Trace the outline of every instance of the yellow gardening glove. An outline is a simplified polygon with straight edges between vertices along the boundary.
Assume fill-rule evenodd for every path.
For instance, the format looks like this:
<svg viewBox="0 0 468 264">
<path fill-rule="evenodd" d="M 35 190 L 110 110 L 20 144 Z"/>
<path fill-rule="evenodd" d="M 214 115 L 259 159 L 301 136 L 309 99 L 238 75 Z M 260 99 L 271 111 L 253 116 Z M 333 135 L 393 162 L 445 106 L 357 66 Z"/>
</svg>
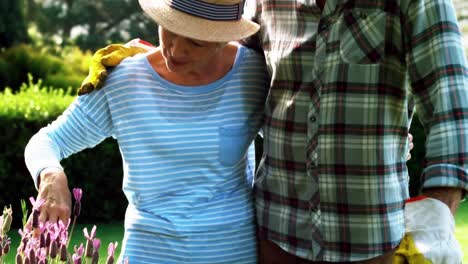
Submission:
<svg viewBox="0 0 468 264">
<path fill-rule="evenodd" d="M 135 54 L 147 52 L 155 47 L 148 43 L 139 39 L 134 39 L 125 44 L 112 44 L 100 49 L 95 53 L 93 55 L 89 68 L 89 72 L 88 74 L 82 83 L 78 91 L 78 95 L 82 95 L 98 89 L 101 87 L 107 75 L 107 68 L 116 66 L 124 59 L 135 55 Z"/>
<path fill-rule="evenodd" d="M 417 249 L 412 237 L 410 234 L 406 234 L 400 243 L 397 249 L 393 260 L 393 264 L 431 264 L 432 262 L 424 258 L 424 255 Z"/>
</svg>

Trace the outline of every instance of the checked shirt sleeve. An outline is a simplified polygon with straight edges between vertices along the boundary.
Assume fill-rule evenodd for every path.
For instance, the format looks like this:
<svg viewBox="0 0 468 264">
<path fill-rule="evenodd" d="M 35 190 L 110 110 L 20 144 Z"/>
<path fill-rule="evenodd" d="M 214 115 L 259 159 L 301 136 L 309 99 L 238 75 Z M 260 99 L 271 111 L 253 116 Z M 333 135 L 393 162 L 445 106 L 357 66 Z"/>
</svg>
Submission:
<svg viewBox="0 0 468 264">
<path fill-rule="evenodd" d="M 468 190 L 468 83 L 468 72 L 466 58 L 461 38 L 461 33 L 457 23 L 455 11 L 451 1 L 433 0 L 415 0 L 409 4 L 405 17 L 405 30 L 408 36 L 406 40 L 408 69 L 417 112 L 420 119 L 427 132 L 426 151 L 426 166 L 423 172 L 423 188 L 436 187 L 454 187 Z"/>
</svg>

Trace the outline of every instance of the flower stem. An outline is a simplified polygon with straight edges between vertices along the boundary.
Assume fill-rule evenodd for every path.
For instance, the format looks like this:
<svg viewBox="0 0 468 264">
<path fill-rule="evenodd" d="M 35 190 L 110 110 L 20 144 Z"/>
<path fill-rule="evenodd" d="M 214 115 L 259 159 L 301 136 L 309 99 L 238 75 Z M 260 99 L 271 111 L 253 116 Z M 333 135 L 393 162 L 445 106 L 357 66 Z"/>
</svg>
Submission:
<svg viewBox="0 0 468 264">
<path fill-rule="evenodd" d="M 68 247 L 70 242 L 73 234 L 73 232 L 75 225 L 77 217 L 75 216 L 74 215 L 72 225 L 68 239 L 67 244 L 67 249 Z"/>
</svg>

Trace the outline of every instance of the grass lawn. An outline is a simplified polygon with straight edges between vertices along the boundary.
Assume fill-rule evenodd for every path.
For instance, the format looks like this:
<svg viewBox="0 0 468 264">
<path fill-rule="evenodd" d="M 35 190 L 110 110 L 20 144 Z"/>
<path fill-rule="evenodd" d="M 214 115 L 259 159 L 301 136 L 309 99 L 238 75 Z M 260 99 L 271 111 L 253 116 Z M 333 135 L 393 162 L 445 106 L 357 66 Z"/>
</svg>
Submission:
<svg viewBox="0 0 468 264">
<path fill-rule="evenodd" d="M 110 242 L 114 243 L 116 240 L 119 244 L 115 252 L 116 260 L 120 253 L 121 241 L 123 237 L 123 225 L 122 221 L 117 223 L 105 224 L 98 224 L 97 226 L 96 237 L 101 240 L 101 246 L 99 251 L 100 259 L 99 263 L 105 263 L 107 256 L 107 249 Z M 75 228 L 73 232 L 73 236 L 69 246 L 70 252 L 73 253 L 73 245 L 79 246 L 82 242 L 85 247 L 86 240 L 83 234 L 83 229 L 87 226 L 89 234 L 93 226 L 92 224 L 88 225 L 76 224 Z M 15 257 L 16 249 L 19 244 L 19 235 L 17 230 L 11 230 L 9 234 L 12 240 L 12 250 L 3 261 L 7 264 L 15 264 Z"/>
<path fill-rule="evenodd" d="M 96 237 L 101 239 L 101 243 L 100 254 L 101 258 L 100 263 L 105 263 L 107 255 L 107 247 L 110 242 L 118 241 L 119 245 L 116 251 L 116 256 L 120 255 L 121 240 L 123 236 L 123 223 L 119 222 L 118 223 L 102 224 L 97 225 L 97 232 Z M 468 263 L 468 200 L 467 202 L 462 203 L 457 213 L 456 220 L 456 236 L 462 248 L 462 250 L 465 254 L 463 261 L 463 263 Z M 74 231 L 72 241 L 71 239 L 70 246 L 72 251 L 72 245 L 78 245 L 81 243 L 85 244 L 86 241 L 82 231 L 86 226 L 89 233 L 93 225 L 83 225 L 77 224 Z M 19 236 L 16 230 L 12 230 L 10 234 L 12 241 L 13 249 L 11 253 L 7 255 L 7 259 L 4 259 L 5 263 L 10 264 L 15 263 L 13 250 L 19 245 Z"/>
<path fill-rule="evenodd" d="M 465 202 L 461 204 L 457 212 L 456 219 L 455 218 L 456 224 L 456 237 L 460 244 L 464 253 L 464 256 L 463 263 L 468 263 L 468 201 L 465 201 Z"/>
</svg>

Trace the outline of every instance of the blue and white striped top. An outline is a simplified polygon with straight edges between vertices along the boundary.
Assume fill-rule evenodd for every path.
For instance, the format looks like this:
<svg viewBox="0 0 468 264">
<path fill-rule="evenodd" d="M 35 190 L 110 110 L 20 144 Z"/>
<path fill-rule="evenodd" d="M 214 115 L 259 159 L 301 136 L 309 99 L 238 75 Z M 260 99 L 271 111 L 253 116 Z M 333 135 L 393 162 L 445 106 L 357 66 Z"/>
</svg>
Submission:
<svg viewBox="0 0 468 264">
<path fill-rule="evenodd" d="M 92 147 L 111 136 L 117 140 L 122 155 L 124 175 L 123 190 L 129 202 L 125 222 L 125 234 L 121 258 L 128 257 L 131 263 L 255 263 L 254 211 L 252 202 L 251 185 L 255 163 L 252 141 L 256 135 L 263 121 L 264 101 L 268 91 L 268 74 L 264 66 L 263 57 L 244 47 L 239 46 L 234 65 L 224 77 L 208 85 L 186 87 L 173 84 L 161 78 L 152 68 L 145 55 L 127 58 L 110 73 L 102 89 L 77 98 L 57 120 L 37 133 L 28 144 L 25 153 L 26 163 L 36 183 L 38 173 L 45 167 L 53 166 L 60 167 L 60 160 L 83 149 Z"/>
</svg>

